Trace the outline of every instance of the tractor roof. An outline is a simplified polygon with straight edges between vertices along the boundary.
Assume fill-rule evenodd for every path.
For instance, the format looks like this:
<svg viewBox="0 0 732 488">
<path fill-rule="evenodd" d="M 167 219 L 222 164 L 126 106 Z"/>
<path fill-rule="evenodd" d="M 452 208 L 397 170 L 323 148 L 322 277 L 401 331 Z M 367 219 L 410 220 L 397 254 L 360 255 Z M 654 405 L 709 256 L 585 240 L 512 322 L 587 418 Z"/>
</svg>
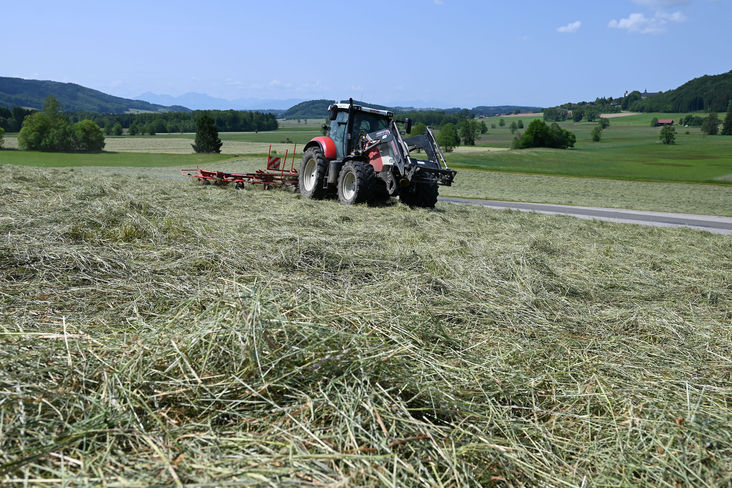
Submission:
<svg viewBox="0 0 732 488">
<path fill-rule="evenodd" d="M 366 112 L 387 117 L 393 117 L 393 113 L 389 111 L 376 109 L 368 107 L 358 105 L 354 105 L 354 109 L 358 111 Z M 349 110 L 349 103 L 337 103 L 330 106 L 329 109 L 334 106 L 339 110 Z"/>
</svg>

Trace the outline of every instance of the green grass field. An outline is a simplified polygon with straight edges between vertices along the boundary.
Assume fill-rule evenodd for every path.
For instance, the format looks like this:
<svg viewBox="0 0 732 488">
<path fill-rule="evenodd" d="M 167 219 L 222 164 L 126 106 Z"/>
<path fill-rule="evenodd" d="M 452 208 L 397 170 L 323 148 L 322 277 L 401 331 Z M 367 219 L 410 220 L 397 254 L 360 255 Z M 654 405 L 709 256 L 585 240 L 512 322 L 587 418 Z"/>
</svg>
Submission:
<svg viewBox="0 0 732 488">
<path fill-rule="evenodd" d="M 720 136 L 706 136 L 697 128 L 677 128 L 676 145 L 662 145 L 658 138 L 660 128 L 649 127 L 652 116 L 670 117 L 677 114 L 644 114 L 611 119 L 611 126 L 604 130 L 601 142 L 592 142 L 590 132 L 597 124 L 582 122 L 564 122 L 559 125 L 577 134 L 577 143 L 574 149 L 566 150 L 536 149 L 496 152 L 474 150 L 468 153 L 456 152 L 448 155 L 448 160 L 458 168 L 467 168 L 503 171 L 634 180 L 696 182 L 726 184 L 732 179 L 732 137 Z M 477 146 L 506 148 L 510 146 L 513 137 L 508 127 L 491 129 L 477 141 Z"/>
<path fill-rule="evenodd" d="M 730 413 L 732 340 L 730 287 L 732 243 L 728 237 L 684 229 L 664 229 L 442 204 L 434 212 L 397 205 L 376 208 L 302 199 L 297 193 L 196 185 L 188 181 L 144 176 L 171 168 L 39 168 L 3 166 L 0 189 L 0 483 L 5 485 L 200 486 L 727 486 L 732 482 Z"/>
</svg>

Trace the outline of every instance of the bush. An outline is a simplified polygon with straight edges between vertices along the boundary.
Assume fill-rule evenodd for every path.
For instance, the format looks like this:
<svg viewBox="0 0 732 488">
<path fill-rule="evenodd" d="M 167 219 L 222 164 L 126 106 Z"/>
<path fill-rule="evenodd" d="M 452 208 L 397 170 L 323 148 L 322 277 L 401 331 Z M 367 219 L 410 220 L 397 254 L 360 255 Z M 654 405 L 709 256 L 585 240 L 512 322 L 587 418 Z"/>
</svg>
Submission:
<svg viewBox="0 0 732 488">
<path fill-rule="evenodd" d="M 599 125 L 595 127 L 594 127 L 591 133 L 592 140 L 595 142 L 599 142 L 601 140 L 603 128 Z"/>
<path fill-rule="evenodd" d="M 650 123 L 651 127 L 657 127 L 658 125 L 658 119 L 657 117 L 653 117 Z"/>
<path fill-rule="evenodd" d="M 546 147 L 564 149 L 569 147 L 573 147 L 576 141 L 576 136 L 571 132 L 560 127 L 557 123 L 553 123 L 549 127 L 542 119 L 536 119 L 530 123 L 528 127 L 519 140 L 515 143 L 514 147 L 520 149 L 534 147 Z"/>
<path fill-rule="evenodd" d="M 676 132 L 674 126 L 664 126 L 661 130 L 659 137 L 663 144 L 675 144 L 675 138 Z"/>
<path fill-rule="evenodd" d="M 608 128 L 610 125 L 610 120 L 606 118 L 600 118 L 598 123 L 601 128 L 604 129 Z"/>
</svg>

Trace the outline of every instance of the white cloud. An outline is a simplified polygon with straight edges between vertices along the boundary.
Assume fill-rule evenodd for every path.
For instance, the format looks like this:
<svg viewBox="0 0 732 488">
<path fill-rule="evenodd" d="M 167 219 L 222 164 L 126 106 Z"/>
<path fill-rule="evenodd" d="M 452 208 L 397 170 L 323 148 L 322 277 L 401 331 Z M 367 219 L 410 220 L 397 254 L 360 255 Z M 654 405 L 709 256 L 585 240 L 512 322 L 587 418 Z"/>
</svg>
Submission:
<svg viewBox="0 0 732 488">
<path fill-rule="evenodd" d="M 558 27 L 556 30 L 561 33 L 574 33 L 578 31 L 580 29 L 581 25 L 581 21 L 577 21 L 566 24 L 568 25 Z"/>
<path fill-rule="evenodd" d="M 635 33 L 646 34 L 658 34 L 666 31 L 666 27 L 670 22 L 677 23 L 683 22 L 687 18 L 679 11 L 672 13 L 657 12 L 653 17 L 647 17 L 641 13 L 631 13 L 628 18 L 622 18 L 619 20 L 613 19 L 609 22 L 608 27 L 624 30 Z"/>
</svg>

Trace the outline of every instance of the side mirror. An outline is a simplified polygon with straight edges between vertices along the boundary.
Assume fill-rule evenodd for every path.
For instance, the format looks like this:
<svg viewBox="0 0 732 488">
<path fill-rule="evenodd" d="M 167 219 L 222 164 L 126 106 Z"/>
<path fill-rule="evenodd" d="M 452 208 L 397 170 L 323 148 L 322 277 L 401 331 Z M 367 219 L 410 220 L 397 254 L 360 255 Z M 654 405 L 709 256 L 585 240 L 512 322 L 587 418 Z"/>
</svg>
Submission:
<svg viewBox="0 0 732 488">
<path fill-rule="evenodd" d="M 405 120 L 405 130 L 407 134 L 411 134 L 412 124 L 412 123 L 411 119 L 407 118 Z"/>
<path fill-rule="evenodd" d="M 330 108 L 329 114 L 329 118 L 331 121 L 336 119 L 337 117 L 337 108 L 334 106 Z"/>
</svg>

